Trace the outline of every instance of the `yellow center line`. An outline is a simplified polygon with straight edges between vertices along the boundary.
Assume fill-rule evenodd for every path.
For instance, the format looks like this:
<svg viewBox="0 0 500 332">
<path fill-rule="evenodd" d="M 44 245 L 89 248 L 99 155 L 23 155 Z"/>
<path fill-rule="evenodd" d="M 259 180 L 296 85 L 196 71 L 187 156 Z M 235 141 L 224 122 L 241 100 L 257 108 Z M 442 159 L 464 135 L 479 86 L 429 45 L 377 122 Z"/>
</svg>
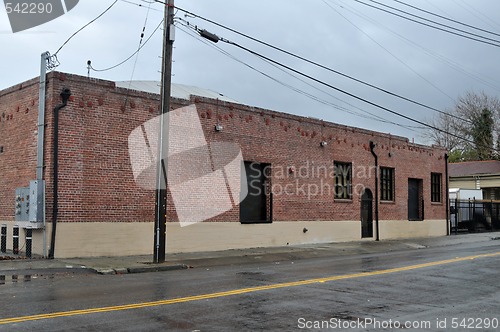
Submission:
<svg viewBox="0 0 500 332">
<path fill-rule="evenodd" d="M 156 301 L 122 305 L 58 312 L 34 315 L 0 319 L 0 325 L 55 318 L 119 311 L 183 303 L 224 297 L 256 292 L 308 285 L 350 279 L 389 274 L 455 263 L 482 258 L 486 258 L 500 256 L 500 252 L 493 253 L 469 256 L 414 265 L 375 271 L 333 276 L 323 278 L 319 278 L 259 286 L 206 294 Z"/>
</svg>

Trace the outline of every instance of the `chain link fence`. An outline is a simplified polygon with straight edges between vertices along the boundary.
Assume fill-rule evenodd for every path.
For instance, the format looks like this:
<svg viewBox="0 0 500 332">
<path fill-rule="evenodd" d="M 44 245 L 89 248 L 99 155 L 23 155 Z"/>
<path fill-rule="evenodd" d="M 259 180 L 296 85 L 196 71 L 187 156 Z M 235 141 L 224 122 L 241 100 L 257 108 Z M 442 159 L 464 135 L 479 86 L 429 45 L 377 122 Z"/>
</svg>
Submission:
<svg viewBox="0 0 500 332">
<path fill-rule="evenodd" d="M 30 259 L 43 258 L 47 256 L 47 232 L 42 228 L 34 228 L 21 224 L 11 222 L 7 223 L 0 223 L 0 259 L 4 260 L 13 259 Z"/>
</svg>

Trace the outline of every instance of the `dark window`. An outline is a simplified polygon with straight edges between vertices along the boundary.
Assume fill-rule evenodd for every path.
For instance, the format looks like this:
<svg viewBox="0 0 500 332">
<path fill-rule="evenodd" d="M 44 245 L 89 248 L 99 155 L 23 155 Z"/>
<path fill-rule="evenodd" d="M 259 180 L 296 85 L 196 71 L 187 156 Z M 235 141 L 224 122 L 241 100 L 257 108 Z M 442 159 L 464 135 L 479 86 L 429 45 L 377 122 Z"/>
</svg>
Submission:
<svg viewBox="0 0 500 332">
<path fill-rule="evenodd" d="M 394 184 L 395 180 L 395 169 L 391 168 L 381 167 L 380 170 L 381 198 L 382 201 L 394 201 L 395 195 L 395 188 Z"/>
<path fill-rule="evenodd" d="M 240 223 L 263 223 L 272 222 L 272 198 L 269 194 L 270 176 L 271 166 L 268 164 L 245 161 L 244 164 L 244 173 L 242 172 L 241 184 L 242 188 L 241 192 L 247 194 L 240 204 Z"/>
<path fill-rule="evenodd" d="M 441 194 L 442 174 L 440 173 L 431 173 L 431 202 L 441 202 Z"/>
<path fill-rule="evenodd" d="M 334 162 L 335 182 L 335 193 L 334 197 L 337 199 L 352 199 L 352 164 L 350 163 Z"/>
</svg>

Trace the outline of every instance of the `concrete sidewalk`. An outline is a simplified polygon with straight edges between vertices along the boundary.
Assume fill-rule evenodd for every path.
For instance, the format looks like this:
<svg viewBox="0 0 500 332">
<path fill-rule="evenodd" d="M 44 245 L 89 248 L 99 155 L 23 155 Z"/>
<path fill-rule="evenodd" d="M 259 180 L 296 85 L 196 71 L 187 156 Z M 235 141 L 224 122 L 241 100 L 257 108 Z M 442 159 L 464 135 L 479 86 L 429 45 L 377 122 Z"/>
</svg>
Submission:
<svg viewBox="0 0 500 332">
<path fill-rule="evenodd" d="M 117 257 L 100 257 L 57 259 L 50 260 L 41 258 L 33 259 L 24 259 L 11 255 L 7 257 L 0 255 L 0 274 L 7 275 L 35 273 L 68 272 L 93 272 L 101 274 L 117 274 L 151 272 L 225 265 L 236 265 L 260 262 L 290 261 L 311 258 L 358 254 L 366 254 L 428 248 L 433 247 L 450 246 L 468 243 L 488 242 L 494 240 L 500 240 L 500 232 L 464 234 L 441 237 L 395 240 L 388 240 L 376 242 L 371 240 L 355 242 L 289 246 L 281 247 L 238 249 L 210 252 L 166 254 L 166 263 L 153 264 L 153 255 Z"/>
</svg>

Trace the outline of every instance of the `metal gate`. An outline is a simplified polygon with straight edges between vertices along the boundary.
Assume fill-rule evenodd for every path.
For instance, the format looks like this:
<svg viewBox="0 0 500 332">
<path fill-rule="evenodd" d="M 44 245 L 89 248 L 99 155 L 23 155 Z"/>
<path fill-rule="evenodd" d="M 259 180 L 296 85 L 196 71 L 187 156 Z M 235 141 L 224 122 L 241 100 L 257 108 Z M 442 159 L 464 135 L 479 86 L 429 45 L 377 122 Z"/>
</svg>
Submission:
<svg viewBox="0 0 500 332">
<path fill-rule="evenodd" d="M 477 200 L 471 199 L 473 200 L 450 200 L 450 219 L 451 229 L 453 233 L 464 232 L 473 232 L 496 231 L 500 230 L 500 201 Z"/>
</svg>

